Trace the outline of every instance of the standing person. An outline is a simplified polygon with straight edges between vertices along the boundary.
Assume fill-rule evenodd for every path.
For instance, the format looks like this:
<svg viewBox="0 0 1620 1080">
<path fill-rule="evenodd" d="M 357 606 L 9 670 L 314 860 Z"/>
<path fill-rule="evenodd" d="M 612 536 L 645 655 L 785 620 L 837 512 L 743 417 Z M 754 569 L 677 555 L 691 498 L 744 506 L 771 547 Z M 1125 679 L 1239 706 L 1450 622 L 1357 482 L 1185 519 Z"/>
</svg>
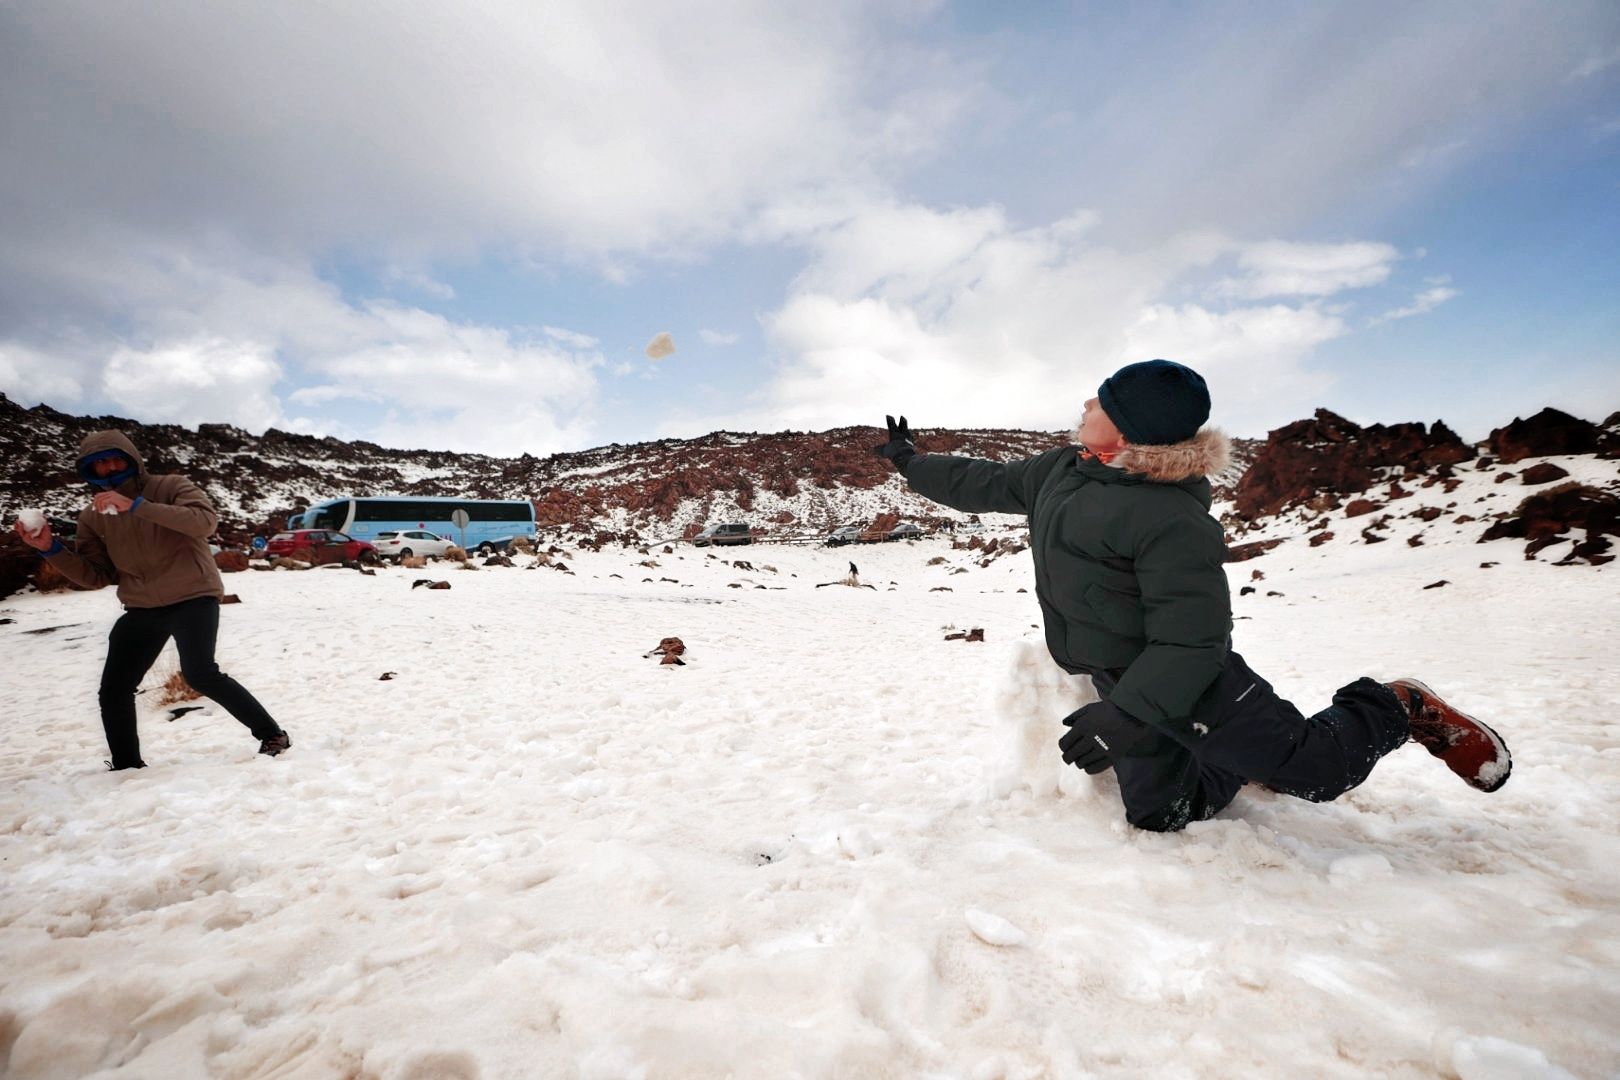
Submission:
<svg viewBox="0 0 1620 1080">
<path fill-rule="evenodd" d="M 74 550 L 69 550 L 45 528 L 30 533 L 19 520 L 14 531 L 67 578 L 90 590 L 114 583 L 125 612 L 113 626 L 99 691 L 100 710 L 114 770 L 143 767 L 133 698 L 137 687 L 171 637 L 175 640 L 184 678 L 196 690 L 220 703 L 260 741 L 259 753 L 274 756 L 290 748 L 290 737 L 247 690 L 219 669 L 214 656 L 223 584 L 206 539 L 217 529 L 217 515 L 207 496 L 191 480 L 179 475 L 150 475 L 132 443 L 121 431 L 109 430 L 88 435 L 80 444 L 79 473 L 97 494 L 79 516 Z"/>
<path fill-rule="evenodd" d="M 1361 677 L 1338 690 L 1330 706 L 1308 718 L 1282 697 L 1231 648 L 1232 623 L 1223 531 L 1210 513 L 1210 477 L 1228 463 L 1227 438 L 1204 426 L 1211 403 L 1204 380 L 1188 367 L 1163 359 L 1127 365 L 1103 382 L 1096 397 L 1086 402 L 1074 445 L 1009 464 L 917 452 L 905 418 L 889 420 L 889 441 L 875 450 L 899 468 L 912 490 L 961 511 L 1020 513 L 1028 517 L 1036 585 L 1049 653 L 1065 671 L 1089 675 L 1102 698 L 1068 715 L 1060 745 L 1065 761 L 1093 774 L 1114 768 L 1129 823 L 1146 830 L 1173 831 L 1219 812 L 1247 780 L 1311 801 L 1330 801 L 1364 781 L 1377 761 L 1411 738 L 1476 789 L 1493 792 L 1509 779 L 1511 756 L 1497 732 L 1456 709 L 1414 678 L 1384 683 Z"/>
</svg>

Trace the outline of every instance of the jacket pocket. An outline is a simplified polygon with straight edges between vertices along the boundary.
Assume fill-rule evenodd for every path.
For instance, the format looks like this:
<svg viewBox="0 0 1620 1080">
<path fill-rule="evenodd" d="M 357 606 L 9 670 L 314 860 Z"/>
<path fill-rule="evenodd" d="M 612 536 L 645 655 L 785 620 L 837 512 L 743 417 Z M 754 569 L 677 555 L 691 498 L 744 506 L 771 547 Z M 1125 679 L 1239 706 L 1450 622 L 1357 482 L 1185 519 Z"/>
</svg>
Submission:
<svg viewBox="0 0 1620 1080">
<path fill-rule="evenodd" d="M 1139 598 L 1094 584 L 1086 588 L 1084 594 L 1085 601 L 1107 628 L 1118 635 L 1140 640 L 1145 635 L 1145 622 Z"/>
</svg>

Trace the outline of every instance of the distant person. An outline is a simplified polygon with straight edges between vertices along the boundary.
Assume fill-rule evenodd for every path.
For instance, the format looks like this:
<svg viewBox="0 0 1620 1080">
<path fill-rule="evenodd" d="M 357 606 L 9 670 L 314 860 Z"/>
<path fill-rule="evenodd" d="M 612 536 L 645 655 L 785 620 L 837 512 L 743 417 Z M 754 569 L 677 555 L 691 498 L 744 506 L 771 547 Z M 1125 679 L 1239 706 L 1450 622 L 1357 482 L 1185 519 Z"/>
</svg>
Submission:
<svg viewBox="0 0 1620 1080">
<path fill-rule="evenodd" d="M 1478 790 L 1495 791 L 1508 781 L 1510 754 L 1496 731 L 1457 710 L 1416 679 L 1385 683 L 1362 677 L 1338 690 L 1331 706 L 1307 718 L 1248 667 L 1231 645 L 1232 621 L 1222 528 L 1210 514 L 1212 476 L 1228 463 L 1227 438 L 1204 426 L 1211 409 L 1205 380 L 1185 365 L 1155 359 L 1126 366 L 1103 382 L 1096 397 L 1086 402 L 1074 445 L 1008 464 L 917 452 L 905 418 L 888 418 L 889 442 L 874 449 L 900 469 L 912 490 L 962 511 L 1027 514 L 1036 585 L 1050 655 L 1067 672 L 1089 675 L 1102 698 L 1065 717 L 1060 746 L 1065 761 L 1093 774 L 1114 768 L 1129 823 L 1153 831 L 1175 831 L 1224 809 L 1247 780 L 1311 801 L 1330 801 L 1364 781 L 1377 761 L 1411 738 Z"/>
<path fill-rule="evenodd" d="M 122 432 L 110 430 L 90 434 L 80 444 L 79 474 L 96 492 L 90 506 L 80 512 L 73 551 L 52 535 L 49 525 L 30 533 L 19 520 L 14 531 L 70 580 L 90 590 L 117 583 L 117 597 L 126 610 L 113 626 L 99 691 L 100 712 L 111 756 L 109 769 L 143 768 L 133 694 L 171 636 L 175 641 L 184 678 L 192 688 L 221 704 L 260 741 L 259 753 L 274 756 L 290 748 L 290 737 L 247 690 L 219 669 L 214 656 L 223 584 L 207 543 L 217 526 L 216 510 L 201 489 L 182 475 L 150 475 L 132 443 Z"/>
</svg>

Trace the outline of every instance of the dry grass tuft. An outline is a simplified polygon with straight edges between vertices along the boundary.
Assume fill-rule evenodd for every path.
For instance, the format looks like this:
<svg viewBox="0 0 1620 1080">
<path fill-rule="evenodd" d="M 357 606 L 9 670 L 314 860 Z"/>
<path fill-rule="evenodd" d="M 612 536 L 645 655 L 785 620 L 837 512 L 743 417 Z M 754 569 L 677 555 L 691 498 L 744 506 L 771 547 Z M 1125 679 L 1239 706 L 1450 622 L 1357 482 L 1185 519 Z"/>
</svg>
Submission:
<svg viewBox="0 0 1620 1080">
<path fill-rule="evenodd" d="M 170 674 L 162 686 L 159 699 L 159 705 L 168 706 L 199 699 L 202 695 L 190 686 L 181 672 L 176 671 Z"/>
</svg>

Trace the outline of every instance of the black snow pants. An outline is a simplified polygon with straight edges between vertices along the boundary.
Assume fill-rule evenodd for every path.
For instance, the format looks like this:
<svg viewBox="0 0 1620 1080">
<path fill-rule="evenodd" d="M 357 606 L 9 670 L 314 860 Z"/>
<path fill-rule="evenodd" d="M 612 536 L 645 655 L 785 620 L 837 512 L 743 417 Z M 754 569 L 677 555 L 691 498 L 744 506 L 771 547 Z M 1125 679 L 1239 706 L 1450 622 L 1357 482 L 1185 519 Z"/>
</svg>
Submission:
<svg viewBox="0 0 1620 1080">
<path fill-rule="evenodd" d="M 162 607 L 127 609 L 109 634 L 109 647 L 99 689 L 101 715 L 114 770 L 142 765 L 134 699 L 135 691 L 171 636 L 175 641 L 184 678 L 194 689 L 217 702 L 261 740 L 277 735 L 281 729 L 264 708 L 245 688 L 219 669 L 215 657 L 220 602 L 215 597 L 201 597 Z"/>
<path fill-rule="evenodd" d="M 1250 669 L 1236 652 L 1231 650 L 1219 678 L 1202 697 L 1188 725 L 1196 733 L 1180 739 L 1159 731 L 1114 765 L 1129 823 L 1151 831 L 1176 831 L 1191 821 L 1208 819 L 1228 804 L 1246 781 L 1256 781 L 1280 792 L 1313 801 L 1329 801 L 1364 782 L 1377 760 L 1406 742 L 1410 718 L 1394 692 L 1382 684 L 1363 677 L 1335 692 L 1332 705 L 1308 718 Z M 1100 671 L 1091 675 L 1099 692 L 1106 698 L 1124 671 Z"/>
</svg>

